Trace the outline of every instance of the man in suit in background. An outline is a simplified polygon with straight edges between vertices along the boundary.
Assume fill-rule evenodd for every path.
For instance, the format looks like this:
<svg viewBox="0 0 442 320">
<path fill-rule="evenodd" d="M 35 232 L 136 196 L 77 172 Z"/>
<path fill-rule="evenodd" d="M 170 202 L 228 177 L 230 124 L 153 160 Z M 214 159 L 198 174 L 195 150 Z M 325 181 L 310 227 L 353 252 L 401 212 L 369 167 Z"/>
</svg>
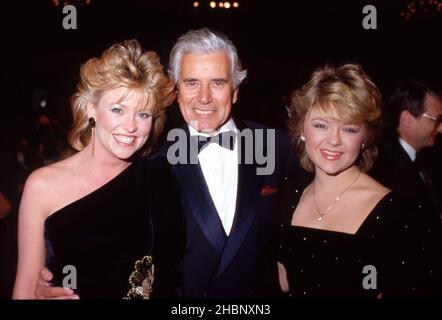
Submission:
<svg viewBox="0 0 442 320">
<path fill-rule="evenodd" d="M 422 84 L 415 82 L 404 82 L 398 85 L 391 99 L 391 103 L 395 114 L 394 118 L 397 135 L 391 141 L 387 139 L 387 143 L 381 146 L 379 158 L 371 172 L 372 175 L 385 185 L 401 195 L 404 199 L 416 205 L 417 210 L 421 216 L 429 218 L 435 223 L 440 223 L 441 215 L 441 200 L 434 188 L 434 179 L 439 178 L 433 175 L 431 168 L 421 159 L 420 154 L 423 149 L 434 146 L 438 134 L 442 133 L 442 105 L 441 98 Z"/>
<path fill-rule="evenodd" d="M 181 129 L 184 134 L 173 140 L 169 131 L 168 143 L 162 145 L 172 163 L 175 156 L 184 156 L 174 167 L 181 185 L 186 221 L 187 236 L 186 249 L 182 266 L 182 280 L 180 296 L 187 298 L 238 298 L 272 296 L 278 291 L 275 257 L 272 248 L 272 224 L 276 214 L 274 207 L 279 184 L 284 171 L 288 140 L 284 135 L 276 137 L 279 133 L 260 125 L 232 118 L 232 106 L 237 101 L 239 85 L 246 76 L 246 70 L 242 69 L 235 46 L 225 35 L 205 28 L 188 32 L 180 37 L 171 52 L 169 64 L 169 76 L 175 80 L 180 111 L 187 124 Z M 185 148 L 178 151 L 172 145 L 185 141 Z M 268 161 L 264 164 L 257 155 L 265 155 Z M 192 153 L 192 140 L 198 146 L 197 151 Z"/>
</svg>

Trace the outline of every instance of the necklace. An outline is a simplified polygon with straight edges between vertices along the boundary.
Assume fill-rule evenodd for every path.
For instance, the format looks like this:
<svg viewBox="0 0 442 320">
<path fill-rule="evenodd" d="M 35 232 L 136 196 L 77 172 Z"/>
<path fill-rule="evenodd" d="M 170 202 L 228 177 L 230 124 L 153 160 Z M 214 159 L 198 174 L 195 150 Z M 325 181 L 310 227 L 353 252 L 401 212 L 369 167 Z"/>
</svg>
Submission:
<svg viewBox="0 0 442 320">
<path fill-rule="evenodd" d="M 327 209 L 321 212 L 319 209 L 316 199 L 315 194 L 315 184 L 313 184 L 313 200 L 316 207 L 317 212 L 319 216 L 317 220 L 321 222 L 325 214 L 329 212 L 335 204 L 339 201 L 341 197 L 358 179 L 360 176 L 361 172 L 360 170 L 358 174 L 356 177 L 348 187 L 347 187 L 340 193 L 338 195 L 327 208 Z"/>
</svg>

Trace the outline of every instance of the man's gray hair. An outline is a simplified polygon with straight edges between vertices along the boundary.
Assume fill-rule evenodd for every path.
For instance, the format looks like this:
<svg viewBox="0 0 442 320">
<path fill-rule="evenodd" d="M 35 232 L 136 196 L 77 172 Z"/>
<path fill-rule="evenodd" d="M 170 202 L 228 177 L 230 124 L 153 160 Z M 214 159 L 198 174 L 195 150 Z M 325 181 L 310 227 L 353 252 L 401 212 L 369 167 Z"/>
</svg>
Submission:
<svg viewBox="0 0 442 320">
<path fill-rule="evenodd" d="M 190 53 L 201 53 L 205 54 L 209 53 L 224 52 L 228 55 L 230 61 L 233 86 L 236 89 L 245 78 L 247 74 L 247 70 L 242 69 L 241 63 L 238 56 L 236 47 L 233 44 L 224 34 L 210 30 L 206 28 L 195 30 L 191 30 L 181 36 L 177 41 L 171 51 L 169 63 L 168 75 L 177 83 L 179 78 L 181 63 L 183 56 Z"/>
</svg>

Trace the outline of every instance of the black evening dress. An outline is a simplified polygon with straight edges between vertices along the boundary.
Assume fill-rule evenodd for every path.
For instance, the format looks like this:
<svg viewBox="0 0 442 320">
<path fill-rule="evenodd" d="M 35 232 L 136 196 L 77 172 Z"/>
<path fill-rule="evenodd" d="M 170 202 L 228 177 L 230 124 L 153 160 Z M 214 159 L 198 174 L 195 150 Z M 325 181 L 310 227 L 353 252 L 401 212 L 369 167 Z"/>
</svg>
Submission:
<svg viewBox="0 0 442 320">
<path fill-rule="evenodd" d="M 439 235 L 435 234 L 437 228 L 419 222 L 415 215 L 406 207 L 401 205 L 402 201 L 391 192 L 382 198 L 364 221 L 355 234 L 345 233 L 291 225 L 292 216 L 299 201 L 303 191 L 293 179 L 286 178 L 281 194 L 282 198 L 278 231 L 278 261 L 283 264 L 286 270 L 289 287 L 288 297 L 333 298 L 367 298 L 386 297 L 429 297 L 440 296 L 440 246 L 436 242 Z"/>
<path fill-rule="evenodd" d="M 71 203 L 49 216 L 45 222 L 45 237 L 47 256 L 47 266 L 55 275 L 54 285 L 63 285 L 63 279 L 69 285 L 76 284 L 76 291 L 82 299 L 94 298 L 119 299 L 125 297 L 131 287 L 129 279 L 136 262 L 147 256 L 153 256 L 154 274 L 153 297 L 173 297 L 178 280 L 178 265 L 184 248 L 184 227 L 181 208 L 180 193 L 170 166 L 165 158 L 156 156 L 136 160 L 126 169 L 103 186 L 82 198 Z"/>
</svg>

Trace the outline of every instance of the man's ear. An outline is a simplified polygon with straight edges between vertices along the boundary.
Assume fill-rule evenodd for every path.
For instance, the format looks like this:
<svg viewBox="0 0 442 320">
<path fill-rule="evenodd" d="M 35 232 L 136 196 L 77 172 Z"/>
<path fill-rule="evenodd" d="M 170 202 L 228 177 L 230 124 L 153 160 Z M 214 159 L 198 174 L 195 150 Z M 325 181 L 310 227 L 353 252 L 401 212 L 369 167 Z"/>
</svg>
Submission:
<svg viewBox="0 0 442 320">
<path fill-rule="evenodd" d="M 400 124 L 404 125 L 406 127 L 410 127 L 411 124 L 414 118 L 414 117 L 409 111 L 405 110 L 403 111 L 402 111 L 399 118 L 400 122 Z"/>
<path fill-rule="evenodd" d="M 238 96 L 239 88 L 238 88 L 234 90 L 233 95 L 232 104 L 236 103 Z"/>
</svg>

